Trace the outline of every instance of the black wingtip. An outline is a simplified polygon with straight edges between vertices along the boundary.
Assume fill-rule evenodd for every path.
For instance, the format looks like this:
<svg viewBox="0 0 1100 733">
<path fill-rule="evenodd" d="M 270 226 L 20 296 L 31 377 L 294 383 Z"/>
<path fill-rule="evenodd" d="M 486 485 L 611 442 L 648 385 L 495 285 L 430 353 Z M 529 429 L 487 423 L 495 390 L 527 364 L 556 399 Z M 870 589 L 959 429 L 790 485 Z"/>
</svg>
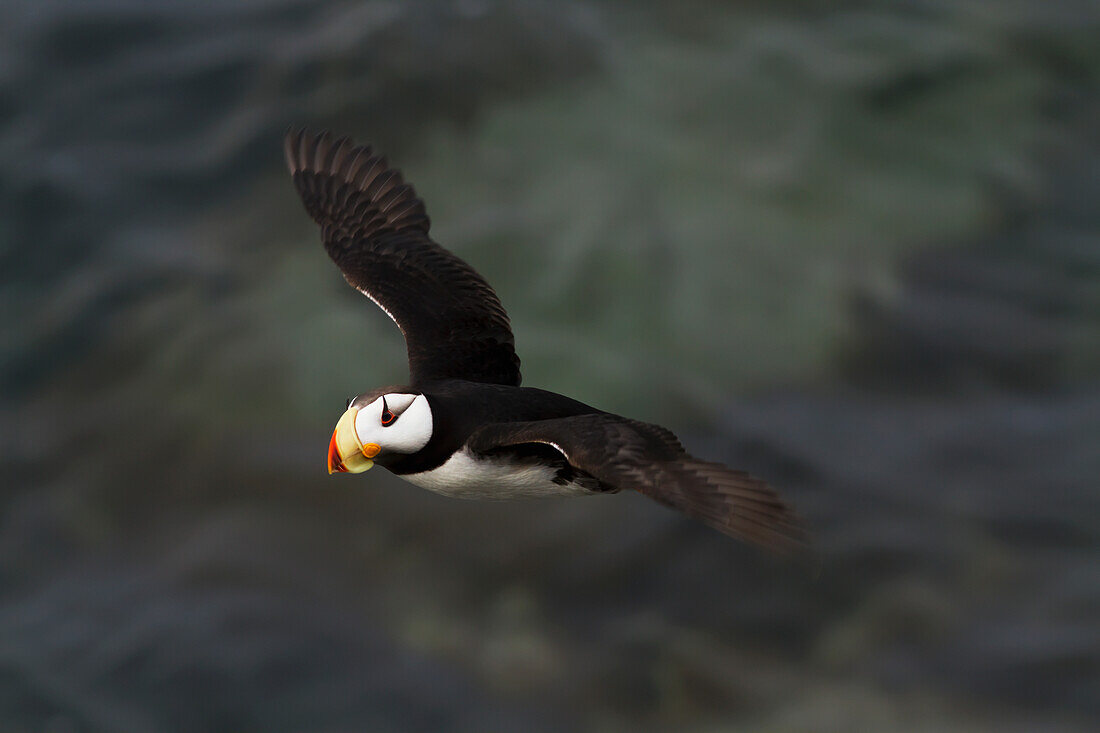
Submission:
<svg viewBox="0 0 1100 733">
<path fill-rule="evenodd" d="M 668 503 L 723 533 L 787 558 L 795 559 L 809 548 L 809 538 L 802 520 L 774 489 L 763 480 L 742 471 L 733 470 L 721 464 L 689 459 L 681 465 L 689 473 L 705 483 L 710 488 L 705 492 L 682 492 Z"/>
<path fill-rule="evenodd" d="M 375 154 L 370 146 L 358 146 L 348 137 L 335 138 L 328 130 L 314 133 L 305 128 L 292 128 L 284 135 L 284 153 L 288 168 L 311 216 L 322 226 L 334 226 L 356 236 L 369 237 L 384 229 L 392 231 L 418 229 L 427 232 L 430 224 L 422 202 L 396 169 L 390 168 L 385 158 Z"/>
</svg>

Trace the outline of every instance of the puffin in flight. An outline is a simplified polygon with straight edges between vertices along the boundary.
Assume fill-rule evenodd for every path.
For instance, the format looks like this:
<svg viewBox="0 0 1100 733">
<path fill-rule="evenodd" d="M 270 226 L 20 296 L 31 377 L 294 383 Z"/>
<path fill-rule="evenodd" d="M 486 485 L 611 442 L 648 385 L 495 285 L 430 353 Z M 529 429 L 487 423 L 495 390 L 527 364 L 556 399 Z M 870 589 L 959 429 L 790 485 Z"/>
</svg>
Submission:
<svg viewBox="0 0 1100 733">
<path fill-rule="evenodd" d="M 520 386 L 521 373 L 508 317 L 493 289 L 473 268 L 429 238 L 429 220 L 422 201 L 385 158 L 346 139 L 299 130 L 285 136 L 285 159 L 308 214 L 320 225 L 324 247 L 349 284 L 375 303 L 395 322 L 406 340 L 411 384 L 377 388 L 350 399 L 330 438 L 328 472 L 360 473 L 378 464 L 416 485 L 447 496 L 486 499 L 593 494 L 635 490 L 729 535 L 777 551 L 793 550 L 801 544 L 801 530 L 793 512 L 762 479 L 690 456 L 673 433 L 662 427 L 608 413 L 554 392 Z"/>
</svg>

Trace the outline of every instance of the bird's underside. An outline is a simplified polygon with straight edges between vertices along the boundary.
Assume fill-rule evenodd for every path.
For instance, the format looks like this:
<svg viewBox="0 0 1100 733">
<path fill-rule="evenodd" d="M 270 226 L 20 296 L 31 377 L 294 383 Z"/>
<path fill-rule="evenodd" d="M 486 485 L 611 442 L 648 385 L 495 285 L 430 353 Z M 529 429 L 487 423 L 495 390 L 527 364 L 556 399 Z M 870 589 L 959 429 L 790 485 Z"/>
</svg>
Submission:
<svg viewBox="0 0 1100 733">
<path fill-rule="evenodd" d="M 747 474 L 691 457 L 672 433 L 662 427 L 603 412 L 555 393 L 523 388 L 508 317 L 493 290 L 475 270 L 431 240 L 425 207 L 402 177 L 368 147 L 356 147 L 348 140 L 297 132 L 286 135 L 286 160 L 309 215 L 321 226 L 325 248 L 349 283 L 386 311 L 405 336 L 410 366 L 411 386 L 377 390 L 357 398 L 349 406 L 351 438 L 334 435 L 329 457 L 335 447 L 342 469 L 345 452 L 359 447 L 371 460 L 355 457 L 368 467 L 375 461 L 411 481 L 439 493 L 487 498 L 558 493 L 594 493 L 633 489 L 727 534 L 775 550 L 791 550 L 802 541 L 795 515 L 766 483 Z M 413 429 L 414 419 L 388 413 L 387 394 L 391 401 L 422 395 L 428 406 L 424 437 L 404 452 L 387 450 L 388 436 Z"/>
</svg>

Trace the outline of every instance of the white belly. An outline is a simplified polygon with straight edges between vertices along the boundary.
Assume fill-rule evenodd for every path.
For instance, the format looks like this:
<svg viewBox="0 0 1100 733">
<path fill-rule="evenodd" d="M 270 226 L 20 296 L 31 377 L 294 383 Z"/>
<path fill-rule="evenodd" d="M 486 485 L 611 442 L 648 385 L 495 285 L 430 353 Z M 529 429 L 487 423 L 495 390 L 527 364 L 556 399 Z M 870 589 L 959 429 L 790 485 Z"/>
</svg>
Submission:
<svg viewBox="0 0 1100 733">
<path fill-rule="evenodd" d="M 570 496 L 589 494 L 593 492 L 575 484 L 562 485 L 554 483 L 555 471 L 545 466 L 516 463 L 501 459 L 488 459 L 476 458 L 464 449 L 456 453 L 442 465 L 432 470 L 400 476 L 411 483 L 439 494 L 457 498 L 484 499 L 507 499 L 525 497 Z"/>
</svg>

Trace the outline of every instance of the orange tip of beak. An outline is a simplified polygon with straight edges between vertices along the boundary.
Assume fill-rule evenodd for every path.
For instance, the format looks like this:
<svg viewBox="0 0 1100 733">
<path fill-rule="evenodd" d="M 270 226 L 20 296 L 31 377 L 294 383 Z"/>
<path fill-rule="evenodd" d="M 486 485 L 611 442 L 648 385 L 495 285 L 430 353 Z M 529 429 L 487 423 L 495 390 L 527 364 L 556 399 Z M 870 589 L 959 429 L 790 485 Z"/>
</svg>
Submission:
<svg viewBox="0 0 1100 733">
<path fill-rule="evenodd" d="M 328 473 L 331 474 L 337 472 L 349 472 L 345 465 L 337 444 L 337 431 L 334 430 L 330 443 L 328 451 Z"/>
</svg>

